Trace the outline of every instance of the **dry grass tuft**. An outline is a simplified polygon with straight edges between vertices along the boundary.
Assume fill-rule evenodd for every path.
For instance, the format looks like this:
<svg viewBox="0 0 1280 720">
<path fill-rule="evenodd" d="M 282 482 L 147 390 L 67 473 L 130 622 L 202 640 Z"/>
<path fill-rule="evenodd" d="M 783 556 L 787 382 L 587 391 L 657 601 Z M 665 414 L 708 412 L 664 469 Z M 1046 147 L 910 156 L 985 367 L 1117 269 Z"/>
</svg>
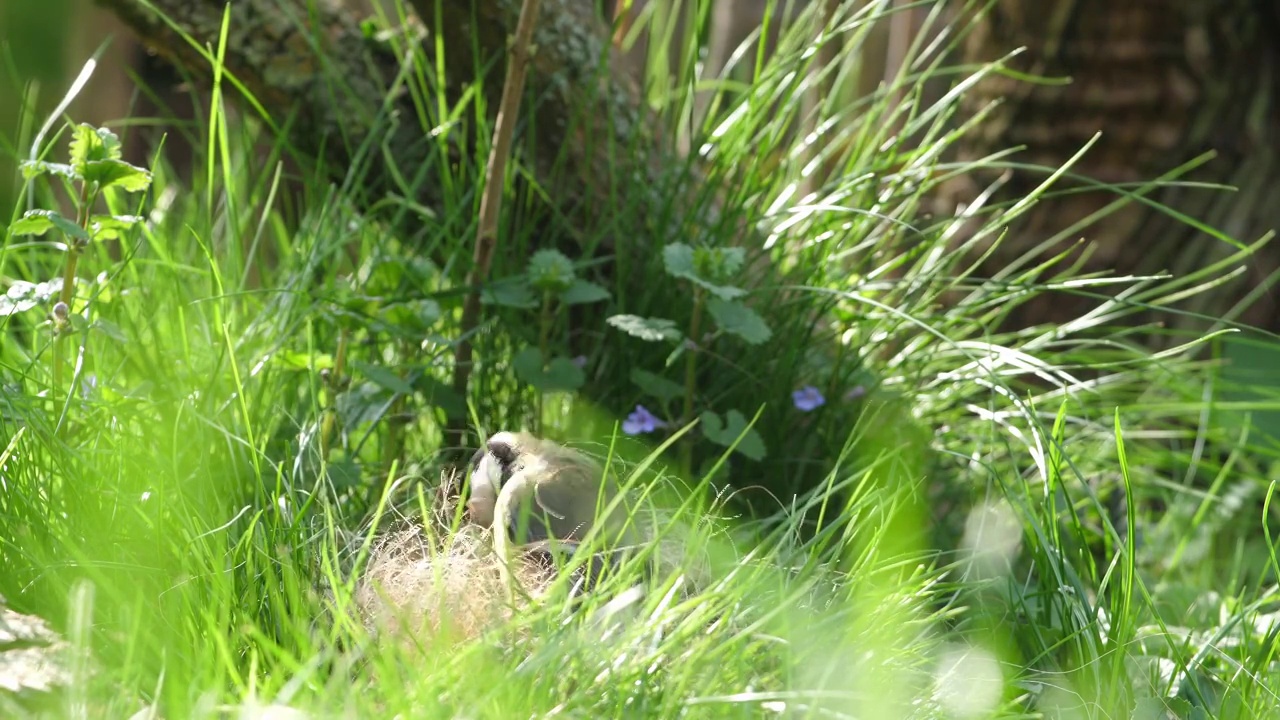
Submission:
<svg viewBox="0 0 1280 720">
<path fill-rule="evenodd" d="M 404 522 L 399 528 L 386 532 L 376 542 L 356 586 L 355 601 L 365 628 L 376 635 L 428 651 L 481 638 L 488 630 L 504 625 L 517 610 L 508 601 L 489 530 L 466 522 L 454 530 L 451 522 L 460 499 L 455 493 L 461 486 L 447 475 L 442 480 L 427 519 Z M 686 575 L 682 594 L 694 592 L 708 580 L 708 558 L 692 558 L 682 539 L 664 538 L 658 542 L 652 568 L 660 578 L 676 572 Z M 555 580 L 557 570 L 544 553 L 529 552 L 517 557 L 513 575 L 533 599 L 541 598 Z M 654 524 L 640 523 L 642 535 L 653 537 Z"/>
</svg>

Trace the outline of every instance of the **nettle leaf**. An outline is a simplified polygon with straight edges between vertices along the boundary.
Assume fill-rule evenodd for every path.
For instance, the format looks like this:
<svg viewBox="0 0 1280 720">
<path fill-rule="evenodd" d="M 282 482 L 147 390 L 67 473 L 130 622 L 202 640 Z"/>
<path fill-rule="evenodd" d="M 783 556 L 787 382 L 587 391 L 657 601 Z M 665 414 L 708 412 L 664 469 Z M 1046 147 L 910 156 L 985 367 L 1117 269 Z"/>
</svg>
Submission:
<svg viewBox="0 0 1280 720">
<path fill-rule="evenodd" d="M 522 279 L 508 279 L 485 288 L 481 294 L 482 303 L 493 305 L 523 309 L 530 309 L 537 308 L 539 304 L 531 289 Z"/>
<path fill-rule="evenodd" d="M 32 160 L 27 160 L 20 165 L 24 179 L 30 180 L 45 175 L 58 175 L 73 180 L 81 179 L 75 168 L 69 164 Z"/>
<path fill-rule="evenodd" d="M 567 289 L 560 294 L 560 301 L 566 305 L 585 304 L 608 300 L 611 296 L 608 290 L 602 286 L 585 280 L 575 280 Z"/>
<path fill-rule="evenodd" d="M 91 327 L 115 341 L 122 343 L 128 343 L 129 339 L 125 332 L 117 325 L 104 319 L 99 318 L 92 323 Z"/>
<path fill-rule="evenodd" d="M 663 249 L 663 257 L 665 268 L 668 274 L 678 277 L 696 276 L 694 261 L 694 250 L 691 246 L 684 243 L 669 243 Z"/>
<path fill-rule="evenodd" d="M 24 235 L 42 236 L 51 229 L 58 229 L 69 237 L 87 242 L 89 238 L 88 233 L 73 221 L 52 210 L 32 210 L 25 213 L 23 217 L 10 226 L 10 234 L 15 236 Z"/>
<path fill-rule="evenodd" d="M 338 457 L 326 463 L 325 469 L 328 480 L 336 489 L 343 490 L 358 487 L 362 484 L 362 474 L 360 465 L 355 459 L 348 457 Z"/>
<path fill-rule="evenodd" d="M 61 278 L 56 278 L 45 282 L 35 283 L 20 280 L 13 282 L 4 295 L 0 295 L 0 317 L 19 314 L 49 303 L 61 290 L 63 282 Z"/>
<path fill-rule="evenodd" d="M 464 400 L 453 388 L 428 374 L 419 377 L 417 383 L 426 397 L 429 404 L 442 410 L 448 418 L 467 417 L 467 406 Z"/>
<path fill-rule="evenodd" d="M 738 336 L 749 344 L 756 345 L 766 342 L 772 335 L 770 328 L 764 319 L 750 308 L 739 302 L 713 297 L 707 302 L 707 308 L 719 328 L 725 332 Z"/>
<path fill-rule="evenodd" d="M 414 392 L 412 386 L 406 381 L 387 368 L 358 361 L 352 361 L 351 366 L 375 384 L 392 392 L 402 395 L 410 395 Z"/>
<path fill-rule="evenodd" d="M 409 328 L 420 331 L 428 329 L 437 323 L 441 316 L 441 307 L 437 301 L 425 298 L 400 303 L 396 303 L 388 306 L 382 310 L 381 314 L 383 318 L 393 325 Z"/>
<path fill-rule="evenodd" d="M 518 378 L 543 392 L 563 391 L 568 392 L 574 391 L 585 385 L 585 373 L 568 358 L 556 357 L 544 364 L 542 354 L 538 348 L 528 347 L 516 354 L 511 363 Z"/>
<path fill-rule="evenodd" d="M 635 368 L 630 374 L 630 378 L 643 392 L 664 402 L 670 402 L 682 396 L 684 392 L 683 387 L 677 383 L 650 372 Z"/>
<path fill-rule="evenodd" d="M 118 187 L 129 192 L 136 192 L 144 190 L 150 185 L 152 178 L 150 172 L 119 159 L 106 159 L 86 162 L 81 172 L 85 181 L 97 183 L 101 188 Z"/>
<path fill-rule="evenodd" d="M 104 216 L 99 215 L 91 217 L 90 228 L 90 235 L 96 240 L 106 240 L 117 239 L 123 236 L 125 232 L 143 221 L 143 217 L 132 215 Z"/>
<path fill-rule="evenodd" d="M 526 273 L 530 284 L 536 289 L 543 292 L 562 293 L 569 289 L 576 279 L 576 273 L 572 261 L 562 253 L 553 249 L 544 249 L 533 254 L 530 258 Z"/>
<path fill-rule="evenodd" d="M 700 422 L 704 436 L 712 442 L 723 447 L 731 447 L 737 442 L 734 450 L 756 461 L 763 460 L 767 453 L 763 440 L 755 429 L 750 427 L 744 415 L 736 410 L 728 411 L 723 420 L 717 413 L 708 410 L 701 413 Z"/>
<path fill-rule="evenodd" d="M 721 280 L 725 280 L 738 274 L 745 263 L 746 252 L 742 247 L 702 247 L 695 250 L 695 268 L 700 276 Z"/>
<path fill-rule="evenodd" d="M 73 130 L 70 146 L 70 157 L 71 163 L 83 177 L 86 163 L 107 160 L 118 160 L 122 157 L 118 135 L 105 128 L 96 128 L 86 123 L 80 123 Z"/>
<path fill-rule="evenodd" d="M 69 313 L 67 317 L 67 321 L 70 326 L 75 332 L 82 333 L 86 331 L 89 327 L 89 322 L 81 313 Z"/>
<path fill-rule="evenodd" d="M 372 382 L 361 382 L 345 392 L 339 393 L 335 401 L 334 406 L 342 426 L 346 428 L 354 428 L 366 423 L 378 422 L 387 412 L 395 397 L 393 393 Z"/>
<path fill-rule="evenodd" d="M 606 321 L 611 325 L 633 336 L 643 340 L 653 342 L 666 340 L 675 341 L 681 339 L 681 334 L 673 321 L 661 318 L 645 318 L 635 315 L 622 314 L 609 317 Z"/>
<path fill-rule="evenodd" d="M 732 300 L 746 294 L 745 290 L 729 285 L 722 284 L 722 280 L 737 272 L 745 256 L 741 248 L 695 248 L 683 243 L 672 243 L 665 246 L 663 250 L 664 265 L 668 274 L 678 278 L 686 279 L 705 289 L 715 296 L 725 300 Z"/>
<path fill-rule="evenodd" d="M 379 255 L 370 255 L 364 259 L 356 272 L 356 283 L 368 293 L 374 295 L 390 294 L 395 293 L 401 282 L 404 272 L 404 266 L 401 262 L 391 261 Z"/>
</svg>

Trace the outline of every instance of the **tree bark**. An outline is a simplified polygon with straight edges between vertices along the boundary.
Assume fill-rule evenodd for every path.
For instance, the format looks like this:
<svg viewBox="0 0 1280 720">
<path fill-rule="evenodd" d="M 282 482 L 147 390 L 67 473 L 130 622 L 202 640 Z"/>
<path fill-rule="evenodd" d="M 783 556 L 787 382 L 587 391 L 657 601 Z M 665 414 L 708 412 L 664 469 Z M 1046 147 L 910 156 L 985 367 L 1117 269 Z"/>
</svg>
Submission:
<svg viewBox="0 0 1280 720">
<path fill-rule="evenodd" d="M 1277 9 L 1255 0 L 1050 0 L 1040 3 L 1000 0 L 978 22 L 964 49 L 966 63 L 991 61 L 1022 45 L 1028 48 L 1013 67 L 1036 75 L 1071 79 L 1068 84 L 1033 84 L 1007 77 L 990 77 L 965 98 L 971 111 L 1001 97 L 1004 102 L 968 141 L 963 159 L 975 159 L 1005 147 L 1026 146 L 1018 160 L 1057 169 L 1100 131 L 1100 139 L 1073 171 L 1104 182 L 1137 184 L 1152 180 L 1209 151 L 1217 157 L 1180 179 L 1231 185 L 1236 192 L 1190 187 L 1160 188 L 1148 196 L 1249 244 L 1280 226 L 1280 205 L 1267 197 L 1280 179 L 1277 108 Z M 1167 272 L 1184 276 L 1236 251 L 1229 244 L 1149 206 L 1134 203 L 1087 228 L 1063 237 L 1055 253 L 1084 236 L 1090 255 L 1084 270 L 1139 275 Z M 1280 265 L 1280 245 L 1264 245 L 1229 284 L 1181 303 L 1177 308 L 1221 318 L 1237 313 L 1236 320 L 1280 331 L 1276 291 L 1263 286 Z M 1004 267 L 1036 245 L 1116 200 L 1114 192 L 1092 190 L 1045 200 L 1014 230 L 990 259 L 991 270 Z M 1011 322 L 1018 327 L 1079 317 L 1097 299 L 1047 294 L 1027 304 Z M 1003 191 L 1007 198 L 1023 197 L 1045 178 L 1044 174 L 1018 170 Z M 1201 333 L 1207 321 L 1161 314 L 1162 322 Z M 955 189 L 960 200 L 975 194 L 976 183 Z M 1249 307 L 1236 306 L 1252 295 L 1259 295 Z"/>
</svg>

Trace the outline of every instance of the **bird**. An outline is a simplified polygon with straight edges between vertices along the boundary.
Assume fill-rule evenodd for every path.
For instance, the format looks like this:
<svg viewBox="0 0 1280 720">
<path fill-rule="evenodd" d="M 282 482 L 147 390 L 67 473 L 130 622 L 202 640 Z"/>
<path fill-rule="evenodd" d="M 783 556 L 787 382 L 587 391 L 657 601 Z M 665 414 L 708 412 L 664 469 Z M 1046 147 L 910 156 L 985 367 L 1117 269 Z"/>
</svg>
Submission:
<svg viewBox="0 0 1280 720">
<path fill-rule="evenodd" d="M 494 548 L 503 582 L 513 591 L 508 565 L 513 542 L 527 553 L 572 554 L 593 530 L 603 534 L 603 542 L 621 551 L 636 544 L 638 537 L 635 524 L 621 502 L 614 504 L 619 492 L 613 477 L 586 454 L 526 432 L 501 431 L 491 435 L 471 459 L 467 508 L 470 521 L 492 529 Z M 594 557 L 585 579 L 589 585 L 604 567 Z"/>
</svg>

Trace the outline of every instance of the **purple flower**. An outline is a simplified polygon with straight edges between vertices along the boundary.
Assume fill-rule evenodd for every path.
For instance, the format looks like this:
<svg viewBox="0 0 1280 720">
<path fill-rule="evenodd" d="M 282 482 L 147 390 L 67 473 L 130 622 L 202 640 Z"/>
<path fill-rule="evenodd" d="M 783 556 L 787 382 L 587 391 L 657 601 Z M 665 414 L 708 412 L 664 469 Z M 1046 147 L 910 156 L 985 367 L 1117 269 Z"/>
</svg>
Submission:
<svg viewBox="0 0 1280 720">
<path fill-rule="evenodd" d="M 659 419 L 644 407 L 638 404 L 634 412 L 628 415 L 622 426 L 623 431 L 629 435 L 634 435 L 652 432 L 657 429 L 667 427 L 667 423 Z"/>
<path fill-rule="evenodd" d="M 571 361 L 574 365 L 580 369 L 584 369 L 588 361 L 586 355 L 580 355 L 571 359 Z"/>
<path fill-rule="evenodd" d="M 856 385 L 847 392 L 844 397 L 847 400 L 854 400 L 863 397 L 867 391 L 863 385 Z"/>
<path fill-rule="evenodd" d="M 805 412 L 809 412 L 825 404 L 825 399 L 815 386 L 807 385 L 802 388 L 792 393 L 793 403 L 797 409 Z"/>
</svg>

